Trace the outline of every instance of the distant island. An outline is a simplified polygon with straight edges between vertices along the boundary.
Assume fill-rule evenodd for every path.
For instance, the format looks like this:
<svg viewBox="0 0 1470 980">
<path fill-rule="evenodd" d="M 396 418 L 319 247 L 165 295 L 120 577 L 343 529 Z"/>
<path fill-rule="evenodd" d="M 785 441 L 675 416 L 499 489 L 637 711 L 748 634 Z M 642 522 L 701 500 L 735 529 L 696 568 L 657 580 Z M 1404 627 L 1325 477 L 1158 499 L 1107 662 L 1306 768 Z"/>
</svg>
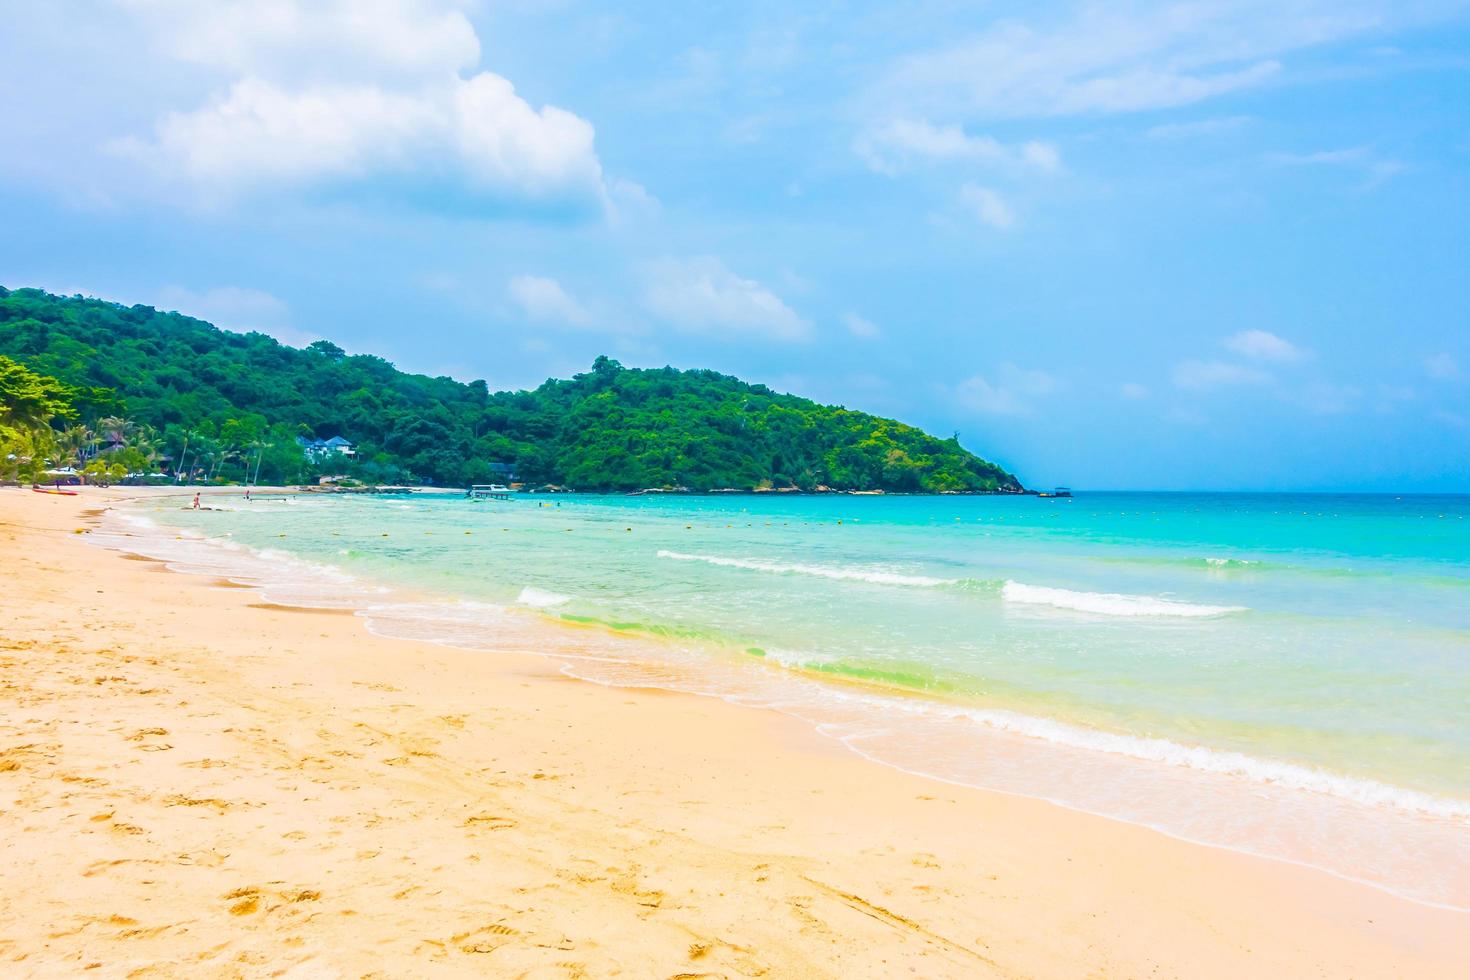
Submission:
<svg viewBox="0 0 1470 980">
<path fill-rule="evenodd" d="M 490 392 L 486 383 L 409 374 L 376 355 L 350 355 L 326 340 L 297 350 L 261 333 L 236 334 L 184 315 L 88 298 L 0 287 L 0 463 L 11 480 L 68 467 L 106 479 L 137 478 L 296 484 L 331 474 L 373 483 L 459 486 L 507 481 L 590 492 L 760 490 L 1025 493 L 1015 476 L 959 445 L 903 423 L 794 396 L 707 370 L 631 369 L 599 356 L 590 371 L 527 391 Z"/>
</svg>

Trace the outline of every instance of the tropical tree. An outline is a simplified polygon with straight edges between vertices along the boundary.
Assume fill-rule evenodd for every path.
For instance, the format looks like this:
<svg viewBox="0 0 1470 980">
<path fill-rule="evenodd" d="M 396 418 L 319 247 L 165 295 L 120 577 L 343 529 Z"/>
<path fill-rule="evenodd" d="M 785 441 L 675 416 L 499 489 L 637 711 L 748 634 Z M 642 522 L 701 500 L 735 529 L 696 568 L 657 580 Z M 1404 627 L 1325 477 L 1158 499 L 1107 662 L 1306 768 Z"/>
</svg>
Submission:
<svg viewBox="0 0 1470 980">
<path fill-rule="evenodd" d="M 40 375 L 7 356 L 0 355 L 0 425 L 16 430 L 35 429 L 48 425 L 53 418 L 69 419 L 74 415 L 70 399 L 73 390 L 54 378 Z"/>
<path fill-rule="evenodd" d="M 69 400 L 71 389 L 53 378 L 39 374 L 0 354 L 0 478 L 10 481 L 36 478 L 54 453 L 55 434 L 51 424 L 53 419 L 65 420 L 75 415 Z"/>
<path fill-rule="evenodd" d="M 95 427 L 99 436 L 111 446 L 117 446 L 126 445 L 139 431 L 138 424 L 129 419 L 113 416 L 109 416 L 98 420 Z"/>
<path fill-rule="evenodd" d="M 106 446 L 135 445 L 139 422 L 158 428 L 180 479 L 193 473 L 216 479 L 296 479 L 310 468 L 291 442 L 295 435 L 347 438 L 356 444 L 356 460 L 331 457 L 331 469 L 368 479 L 416 476 L 442 485 L 490 481 L 491 464 L 512 464 L 523 480 L 591 490 L 622 490 L 649 486 L 879 489 L 923 492 L 1020 490 L 1014 475 L 962 448 L 957 438 L 941 439 L 903 423 L 778 392 L 711 371 L 636 370 L 602 356 L 584 373 L 527 391 L 491 392 L 486 384 L 404 373 L 378 356 L 350 355 L 326 341 L 298 350 L 264 335 L 231 333 L 194 319 L 145 307 L 0 287 L 0 351 L 33 371 L 76 387 L 75 403 Z"/>
<path fill-rule="evenodd" d="M 84 465 L 86 452 L 93 437 L 91 431 L 84 425 L 73 425 L 56 432 L 54 437 L 55 453 L 53 458 L 58 467 L 69 466 L 79 469 Z"/>
</svg>

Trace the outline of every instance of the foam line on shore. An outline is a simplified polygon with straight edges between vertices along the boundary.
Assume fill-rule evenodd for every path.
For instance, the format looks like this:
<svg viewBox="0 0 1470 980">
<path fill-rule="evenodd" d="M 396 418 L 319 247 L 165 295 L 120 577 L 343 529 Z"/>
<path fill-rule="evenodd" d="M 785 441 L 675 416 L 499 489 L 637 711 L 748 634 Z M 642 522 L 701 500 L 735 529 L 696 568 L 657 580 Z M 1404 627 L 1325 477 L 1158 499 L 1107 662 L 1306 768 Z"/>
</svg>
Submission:
<svg viewBox="0 0 1470 980">
<path fill-rule="evenodd" d="M 1002 588 L 1001 596 L 1007 602 L 1029 605 L 1038 605 L 1104 616 L 1141 617 L 1167 616 L 1192 618 L 1218 616 L 1247 611 L 1245 607 L 1201 604 L 1150 596 L 1080 591 L 1028 585 L 1008 580 Z"/>
<path fill-rule="evenodd" d="M 761 559 L 751 559 L 695 554 L 660 549 L 656 555 L 661 558 L 779 574 L 795 574 L 847 581 L 860 581 L 876 584 L 932 588 L 959 584 L 959 580 L 891 572 L 882 570 L 821 566 L 797 563 L 787 563 Z"/>
</svg>

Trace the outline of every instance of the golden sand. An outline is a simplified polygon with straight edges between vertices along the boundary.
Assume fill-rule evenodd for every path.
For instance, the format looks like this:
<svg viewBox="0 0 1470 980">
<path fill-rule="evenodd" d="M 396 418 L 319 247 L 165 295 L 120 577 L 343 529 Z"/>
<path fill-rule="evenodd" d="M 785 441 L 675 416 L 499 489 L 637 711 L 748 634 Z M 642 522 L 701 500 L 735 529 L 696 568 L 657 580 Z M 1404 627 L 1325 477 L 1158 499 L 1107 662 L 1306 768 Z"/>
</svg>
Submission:
<svg viewBox="0 0 1470 980">
<path fill-rule="evenodd" d="M 543 657 L 474 653 L 371 636 L 358 618 L 280 608 L 245 590 L 89 547 L 77 533 L 110 492 L 64 497 L 0 491 L 0 976 L 335 977 L 379 976 L 680 977 L 1419 977 L 1465 975 L 1470 916 L 1411 903 L 1322 873 L 1184 842 L 1032 800 L 937 784 L 859 759 L 788 717 L 691 696 L 606 688 L 565 678 Z"/>
</svg>

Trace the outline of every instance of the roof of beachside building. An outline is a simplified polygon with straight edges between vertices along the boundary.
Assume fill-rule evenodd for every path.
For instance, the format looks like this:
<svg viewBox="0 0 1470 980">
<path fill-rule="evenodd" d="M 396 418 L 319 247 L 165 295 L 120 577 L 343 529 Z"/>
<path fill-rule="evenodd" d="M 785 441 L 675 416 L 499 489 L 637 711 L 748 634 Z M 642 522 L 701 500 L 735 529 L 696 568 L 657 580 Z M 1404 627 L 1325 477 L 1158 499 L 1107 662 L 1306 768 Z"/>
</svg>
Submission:
<svg viewBox="0 0 1470 980">
<path fill-rule="evenodd" d="M 325 441 L 325 445 L 332 448 L 343 447 L 350 447 L 352 443 L 339 436 L 335 436 Z"/>
</svg>

